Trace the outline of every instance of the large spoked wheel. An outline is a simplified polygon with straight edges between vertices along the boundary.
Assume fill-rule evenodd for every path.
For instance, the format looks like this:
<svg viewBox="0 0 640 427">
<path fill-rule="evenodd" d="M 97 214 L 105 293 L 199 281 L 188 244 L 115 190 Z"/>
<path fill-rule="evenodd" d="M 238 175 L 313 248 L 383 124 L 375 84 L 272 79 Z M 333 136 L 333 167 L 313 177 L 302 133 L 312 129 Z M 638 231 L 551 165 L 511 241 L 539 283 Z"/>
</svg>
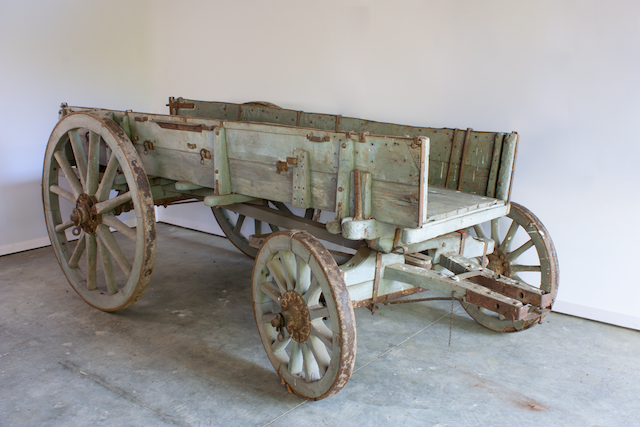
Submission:
<svg viewBox="0 0 640 427">
<path fill-rule="evenodd" d="M 474 230 L 478 237 L 487 237 L 486 228 L 490 229 L 490 236 L 495 242 L 496 247 L 493 253 L 487 256 L 489 269 L 502 275 L 523 281 L 530 285 L 538 288 L 551 295 L 554 302 L 558 290 L 559 272 L 557 257 L 554 245 L 546 229 L 540 221 L 531 211 L 516 203 L 511 203 L 511 209 L 508 218 L 511 222 L 505 234 L 500 233 L 500 219 L 494 219 L 488 224 L 475 225 Z M 508 320 L 497 314 L 475 305 L 463 302 L 463 307 L 472 318 L 482 325 L 492 330 L 502 332 L 513 332 L 526 329 L 540 322 L 546 313 L 538 307 L 532 307 L 528 319 L 517 321 Z"/>
<path fill-rule="evenodd" d="M 61 119 L 54 129 L 49 140 L 44 161 L 43 176 L 43 200 L 46 223 L 52 246 L 63 271 L 76 292 L 92 306 L 105 311 L 115 311 L 131 305 L 139 299 L 148 285 L 153 268 L 156 250 L 156 235 L 154 205 L 150 187 L 140 159 L 133 145 L 122 129 L 111 119 L 86 113 L 72 113 Z M 129 227 L 119 217 L 126 211 L 134 211 L 135 228 Z M 76 241 L 69 241 L 67 234 L 69 228 L 79 237 Z"/>
<path fill-rule="evenodd" d="M 247 219 L 245 215 L 235 213 L 223 208 L 219 208 L 211 207 L 212 211 L 220 227 L 230 241 L 242 252 L 251 258 L 255 258 L 258 252 L 258 248 L 251 246 L 249 242 L 249 236 L 254 235 L 262 235 L 265 231 L 265 225 L 268 226 L 266 233 L 274 233 L 280 231 L 279 227 L 271 224 L 266 224 L 259 220 L 251 218 Z M 278 210 L 291 214 L 290 210 L 284 203 L 278 202 L 267 202 L 274 206 Z M 313 209 L 307 209 L 305 213 L 305 218 L 310 219 L 314 218 L 314 215 L 318 216 L 320 212 Z"/>
<path fill-rule="evenodd" d="M 355 319 L 348 291 L 338 267 L 331 255 L 318 240 L 306 232 L 294 231 L 281 231 L 270 236 L 259 251 L 255 262 L 252 279 L 252 296 L 255 317 L 260 336 L 270 361 L 291 392 L 310 400 L 319 400 L 335 394 L 345 386 L 353 370 L 356 351 Z"/>
</svg>

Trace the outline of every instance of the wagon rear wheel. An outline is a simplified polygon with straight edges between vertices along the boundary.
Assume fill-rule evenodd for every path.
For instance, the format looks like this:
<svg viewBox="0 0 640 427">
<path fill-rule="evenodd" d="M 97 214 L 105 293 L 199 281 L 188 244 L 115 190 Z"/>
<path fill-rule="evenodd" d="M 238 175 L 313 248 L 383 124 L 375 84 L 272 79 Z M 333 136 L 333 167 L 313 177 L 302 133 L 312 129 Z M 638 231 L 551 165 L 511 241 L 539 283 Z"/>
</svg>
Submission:
<svg viewBox="0 0 640 427">
<path fill-rule="evenodd" d="M 270 361 L 291 392 L 310 400 L 319 400 L 335 394 L 345 386 L 353 371 L 356 349 L 355 319 L 348 291 L 338 267 L 331 255 L 316 238 L 305 232 L 295 231 L 283 231 L 274 234 L 267 239 L 257 255 L 252 278 L 252 296 L 255 318 L 260 336 Z"/>
<path fill-rule="evenodd" d="M 72 113 L 61 119 L 52 132 L 45 155 L 43 173 L 43 201 L 47 228 L 54 252 L 70 284 L 83 299 L 96 308 L 106 311 L 115 311 L 129 306 L 139 299 L 149 283 L 154 264 L 156 249 L 155 213 L 150 187 L 139 157 L 133 145 L 122 129 L 111 119 L 87 113 Z M 133 211 L 134 228 L 127 225 L 120 215 L 127 211 Z M 78 239 L 70 242 L 67 233 L 71 229 Z"/>
<path fill-rule="evenodd" d="M 558 290 L 559 274 L 558 261 L 554 245 L 545 227 L 533 213 L 521 205 L 511 202 L 511 209 L 507 219 L 511 221 L 505 234 L 501 233 L 500 224 L 500 219 L 493 220 L 488 224 L 481 224 L 474 227 L 476 235 L 480 237 L 489 237 L 495 241 L 495 251 L 488 256 L 488 268 L 502 275 L 521 280 L 550 294 L 554 302 Z M 529 320 L 514 321 L 505 319 L 494 313 L 472 304 L 462 302 L 463 307 L 472 318 L 482 325 L 492 330 L 502 332 L 513 332 L 523 330 L 533 326 L 541 321 L 547 311 L 543 311 L 536 307 L 531 307 Z"/>
</svg>

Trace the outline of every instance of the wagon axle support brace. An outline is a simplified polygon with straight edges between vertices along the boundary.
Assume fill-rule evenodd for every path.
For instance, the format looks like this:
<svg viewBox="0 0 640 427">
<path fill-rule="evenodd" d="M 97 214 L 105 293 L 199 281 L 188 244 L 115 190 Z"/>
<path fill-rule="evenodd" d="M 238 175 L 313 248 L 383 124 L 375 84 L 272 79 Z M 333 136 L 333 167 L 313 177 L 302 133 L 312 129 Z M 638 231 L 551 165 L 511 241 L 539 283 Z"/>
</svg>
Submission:
<svg viewBox="0 0 640 427">
<path fill-rule="evenodd" d="M 405 264 L 396 264 L 387 266 L 384 271 L 384 278 L 403 282 L 452 296 L 448 298 L 456 299 L 479 306 L 503 316 L 507 319 L 516 321 L 528 318 L 531 306 L 527 301 L 534 293 L 533 288 L 525 290 L 525 285 L 519 282 L 518 290 L 525 295 L 524 302 L 493 290 L 501 286 L 504 293 L 511 293 L 514 280 L 496 277 L 495 273 L 480 267 L 474 268 L 473 265 L 457 254 L 442 255 L 441 265 L 452 258 L 460 262 L 466 262 L 468 266 L 465 271 L 453 276 L 435 271 Z M 481 281 L 480 285 L 474 281 Z"/>
</svg>

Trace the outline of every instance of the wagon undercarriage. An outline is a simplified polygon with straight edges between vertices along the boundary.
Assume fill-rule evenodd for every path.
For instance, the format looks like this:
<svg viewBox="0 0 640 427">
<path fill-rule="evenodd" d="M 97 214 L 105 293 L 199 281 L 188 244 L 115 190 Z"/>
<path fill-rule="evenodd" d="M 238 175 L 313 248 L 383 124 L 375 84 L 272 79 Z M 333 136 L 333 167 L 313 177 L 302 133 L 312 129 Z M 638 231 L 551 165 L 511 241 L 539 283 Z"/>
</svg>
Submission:
<svg viewBox="0 0 640 427">
<path fill-rule="evenodd" d="M 244 105 L 170 99 L 171 116 L 63 106 L 60 121 L 52 133 L 45 157 L 43 195 L 47 225 L 56 255 L 73 288 L 90 304 L 107 312 L 127 307 L 140 298 L 150 280 L 155 254 L 155 207 L 199 201 L 210 207 L 224 232 L 243 253 L 256 258 L 252 280 L 253 303 L 258 330 L 270 360 L 291 391 L 308 399 L 320 399 L 336 393 L 346 384 L 354 365 L 356 336 L 353 308 L 368 307 L 374 313 L 379 304 L 429 300 L 413 295 L 430 289 L 444 295 L 435 299 L 457 299 L 474 319 L 490 329 L 504 332 L 523 330 L 538 323 L 550 310 L 557 291 L 558 273 L 555 249 L 543 225 L 529 210 L 509 200 L 518 135 L 410 127 L 281 109 L 270 104 L 254 103 Z"/>
</svg>

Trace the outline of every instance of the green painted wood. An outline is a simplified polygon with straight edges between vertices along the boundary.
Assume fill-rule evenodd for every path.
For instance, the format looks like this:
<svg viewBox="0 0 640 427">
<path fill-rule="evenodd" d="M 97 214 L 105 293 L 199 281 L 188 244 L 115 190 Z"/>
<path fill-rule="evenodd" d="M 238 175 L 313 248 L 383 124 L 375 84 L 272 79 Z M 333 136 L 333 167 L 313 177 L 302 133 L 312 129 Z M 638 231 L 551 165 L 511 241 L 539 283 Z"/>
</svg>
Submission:
<svg viewBox="0 0 640 427">
<path fill-rule="evenodd" d="M 220 195 L 231 194 L 231 182 L 229 170 L 229 162 L 227 152 L 226 130 L 222 126 L 214 129 L 214 131 L 209 131 L 205 132 L 214 140 L 211 143 L 213 150 L 214 176 L 215 183 L 214 186 L 217 194 Z"/>
<path fill-rule="evenodd" d="M 337 184 L 335 217 L 336 221 L 351 215 L 351 173 L 355 167 L 355 154 L 354 147 L 355 143 L 349 138 L 339 139 L 339 164 L 337 176 Z"/>
<path fill-rule="evenodd" d="M 297 160 L 297 164 L 293 169 L 293 193 L 292 202 L 293 206 L 306 209 L 312 207 L 311 194 L 311 175 L 310 160 L 307 152 L 300 149 L 294 149 L 294 156 Z"/>
<path fill-rule="evenodd" d="M 428 173 L 430 186 L 445 187 L 448 179 L 448 187 L 482 195 L 495 195 L 495 183 L 489 184 L 490 174 L 495 144 L 502 144 L 496 133 L 471 131 L 466 154 L 464 168 L 461 167 L 463 145 L 465 137 L 465 131 L 455 132 L 455 142 L 453 129 L 440 129 L 392 124 L 326 114 L 310 113 L 293 110 L 261 108 L 255 108 L 251 115 L 242 114 L 239 120 L 244 120 L 245 117 L 257 122 L 276 122 L 286 124 L 294 124 L 293 116 L 297 117 L 296 126 L 330 131 L 343 132 L 352 131 L 356 133 L 368 132 L 372 134 L 409 137 L 424 136 L 431 140 Z M 180 110 L 178 114 L 215 118 L 228 118 L 227 110 L 243 108 L 237 104 L 184 100 L 195 105 L 194 110 Z M 463 177 L 458 176 L 463 168 Z"/>
<path fill-rule="evenodd" d="M 504 134 L 498 132 L 495 137 L 494 145 L 494 149 L 492 155 L 492 160 L 489 175 L 487 182 L 487 188 L 485 194 L 490 197 L 494 197 L 497 183 L 498 172 L 500 164 L 500 158 L 501 158 L 503 142 L 504 138 Z"/>
<path fill-rule="evenodd" d="M 204 203 L 206 206 L 213 207 L 223 206 L 230 205 L 236 203 L 242 203 L 258 199 L 252 197 L 238 194 L 228 194 L 226 195 L 211 195 L 204 198 Z"/>
<path fill-rule="evenodd" d="M 510 200 L 511 186 L 517 151 L 518 135 L 515 133 L 510 133 L 504 139 L 497 184 L 495 197 L 502 200 Z"/>
</svg>

